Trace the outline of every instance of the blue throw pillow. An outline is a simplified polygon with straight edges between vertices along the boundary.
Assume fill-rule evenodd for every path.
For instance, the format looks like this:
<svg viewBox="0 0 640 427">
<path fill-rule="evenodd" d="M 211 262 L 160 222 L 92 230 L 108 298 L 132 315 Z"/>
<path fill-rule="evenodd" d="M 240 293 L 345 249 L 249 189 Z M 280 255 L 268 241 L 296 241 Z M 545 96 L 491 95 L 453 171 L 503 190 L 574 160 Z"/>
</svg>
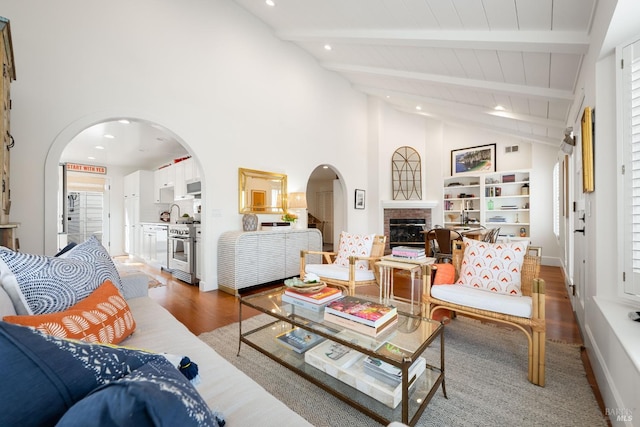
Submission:
<svg viewBox="0 0 640 427">
<path fill-rule="evenodd" d="M 66 411 L 97 387 L 122 378 L 149 362 L 160 359 L 165 360 L 164 356 L 131 349 L 66 340 L 50 336 L 27 327 L 0 322 L 0 401 L 2 405 L 0 412 L 0 426 L 32 426 L 53 425 L 63 416 Z"/>
<path fill-rule="evenodd" d="M 10 297 L 17 313 L 23 315 L 44 314 L 66 310 L 88 296 L 108 279 L 123 293 L 122 282 L 114 264 L 106 250 L 93 235 L 91 238 L 58 257 L 52 257 L 15 252 L 5 248 L 0 248 L 0 283 Z"/>
<path fill-rule="evenodd" d="M 90 419 L 92 425 L 103 427 L 116 427 L 128 425 L 139 427 L 204 426 L 222 427 L 225 423 L 220 414 L 213 414 L 191 383 L 167 360 L 157 359 L 149 362 L 135 370 L 129 375 L 100 387 L 74 405 L 58 422 L 57 427 L 85 427 Z"/>
</svg>

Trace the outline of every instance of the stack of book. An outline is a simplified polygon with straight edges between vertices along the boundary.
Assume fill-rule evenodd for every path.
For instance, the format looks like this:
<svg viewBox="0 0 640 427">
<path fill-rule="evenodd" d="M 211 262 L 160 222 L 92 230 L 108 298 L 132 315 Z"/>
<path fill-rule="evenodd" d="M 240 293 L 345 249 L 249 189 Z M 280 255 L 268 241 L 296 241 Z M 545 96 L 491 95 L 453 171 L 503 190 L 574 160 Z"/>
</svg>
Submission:
<svg viewBox="0 0 640 427">
<path fill-rule="evenodd" d="M 314 293 L 306 293 L 297 291 L 293 288 L 286 288 L 282 297 L 282 301 L 306 309 L 316 312 L 322 312 L 327 304 L 337 299 L 342 297 L 342 291 L 337 288 L 327 287 Z"/>
<path fill-rule="evenodd" d="M 304 353 L 305 362 L 314 367 L 381 402 L 391 408 L 396 408 L 402 400 L 402 374 L 398 378 L 391 370 L 389 375 L 384 375 L 385 380 L 377 379 L 380 377 L 371 374 L 366 366 L 368 356 L 355 350 L 330 340 L 326 340 Z M 416 386 L 417 380 L 426 371 L 426 360 L 422 357 L 418 357 L 408 370 L 409 391 Z M 347 330 L 335 335 L 353 342 L 351 337 L 343 335 Z M 365 342 L 355 342 L 362 347 L 374 349 Z M 389 367 L 399 369 L 383 361 L 385 365 L 385 370 Z M 386 376 L 394 376 L 392 380 L 387 379 Z"/>
<path fill-rule="evenodd" d="M 400 246 L 392 248 L 392 253 L 391 253 L 393 257 L 409 259 L 418 259 L 426 257 L 425 250 L 424 248 L 416 247 Z"/>
<path fill-rule="evenodd" d="M 355 331 L 366 335 L 375 337 L 387 330 L 397 323 L 398 317 L 396 307 L 375 302 L 353 296 L 346 296 L 329 303 L 324 310 L 324 320 L 346 327 Z"/>
<path fill-rule="evenodd" d="M 277 341 L 286 347 L 293 350 L 298 353 L 303 353 L 324 340 L 324 338 L 312 332 L 299 328 L 294 328 L 276 337 Z"/>
<path fill-rule="evenodd" d="M 367 356 L 364 360 L 364 372 L 373 377 L 393 387 L 400 385 L 402 381 L 402 370 L 397 367 L 378 358 Z M 378 349 L 379 354 L 388 356 L 394 359 L 402 360 L 403 357 L 409 357 L 408 352 L 388 342 L 387 342 Z M 420 357 L 410 366 L 408 371 L 409 375 L 409 384 L 412 385 L 415 379 L 420 364 L 424 365 L 426 362 L 424 358 Z"/>
</svg>

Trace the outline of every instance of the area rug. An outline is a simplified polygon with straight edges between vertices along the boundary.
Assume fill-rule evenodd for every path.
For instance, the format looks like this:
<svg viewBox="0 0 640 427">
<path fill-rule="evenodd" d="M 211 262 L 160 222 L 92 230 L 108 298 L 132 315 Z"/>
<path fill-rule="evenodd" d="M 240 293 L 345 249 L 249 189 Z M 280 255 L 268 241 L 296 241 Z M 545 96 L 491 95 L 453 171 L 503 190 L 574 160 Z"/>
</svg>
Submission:
<svg viewBox="0 0 640 427">
<path fill-rule="evenodd" d="M 119 275 L 123 278 L 129 275 L 133 275 L 144 274 L 147 276 L 148 280 L 148 287 L 151 288 L 163 287 L 167 284 L 161 282 L 154 278 L 139 270 L 127 269 L 125 270 L 119 270 Z"/>
<path fill-rule="evenodd" d="M 601 413 L 587 379 L 581 360 L 579 346 L 546 341 L 546 387 L 539 387 L 527 382 L 527 341 L 522 333 L 459 316 L 445 328 L 445 376 L 448 399 L 444 398 L 441 389 L 436 393 L 418 422 L 417 426 L 547 426 L 551 425 L 574 426 L 607 426 Z M 378 423 L 248 346 L 243 345 L 239 356 L 236 356 L 238 345 L 238 323 L 199 335 L 203 341 L 300 415 L 316 426 L 374 426 Z M 252 326 L 264 324 L 266 315 L 259 315 L 243 322 L 243 330 L 249 330 Z M 428 350 L 427 360 L 439 360 L 439 344 Z"/>
</svg>

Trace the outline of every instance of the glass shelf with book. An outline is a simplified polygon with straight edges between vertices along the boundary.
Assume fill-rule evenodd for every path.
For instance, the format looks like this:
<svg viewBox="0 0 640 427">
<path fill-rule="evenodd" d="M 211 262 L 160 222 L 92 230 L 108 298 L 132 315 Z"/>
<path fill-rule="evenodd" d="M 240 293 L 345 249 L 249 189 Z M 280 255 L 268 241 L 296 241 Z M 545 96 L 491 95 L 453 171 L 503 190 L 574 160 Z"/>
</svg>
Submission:
<svg viewBox="0 0 640 427">
<path fill-rule="evenodd" d="M 397 311 L 397 323 L 379 336 L 371 337 L 324 320 L 324 314 L 283 302 L 284 287 L 240 298 L 240 320 L 243 307 L 250 307 L 268 315 L 255 317 L 263 323 L 246 331 L 245 322 L 241 321 L 240 344 L 244 343 L 261 352 L 383 424 L 398 421 L 411 425 L 415 424 L 436 390 L 442 385 L 444 394 L 444 346 L 442 340 L 444 326 L 439 322 Z M 398 386 L 389 385 L 365 372 L 364 362 L 367 357 L 375 358 L 402 372 L 402 381 Z M 314 336 L 321 337 L 316 344 L 297 350 L 283 344 L 279 338 L 296 329 L 300 330 L 301 336 L 305 340 L 305 331 L 309 333 L 309 341 L 315 341 Z M 440 365 L 429 364 L 422 355 L 432 343 L 440 341 Z M 328 358 L 327 353 L 334 354 L 335 365 L 345 372 L 336 379 L 336 369 L 322 369 L 326 366 L 318 361 Z M 395 356 L 386 350 L 390 347 L 403 349 L 404 357 Z M 371 301 L 378 301 L 372 295 Z M 323 347 L 331 347 L 327 352 Z"/>
</svg>

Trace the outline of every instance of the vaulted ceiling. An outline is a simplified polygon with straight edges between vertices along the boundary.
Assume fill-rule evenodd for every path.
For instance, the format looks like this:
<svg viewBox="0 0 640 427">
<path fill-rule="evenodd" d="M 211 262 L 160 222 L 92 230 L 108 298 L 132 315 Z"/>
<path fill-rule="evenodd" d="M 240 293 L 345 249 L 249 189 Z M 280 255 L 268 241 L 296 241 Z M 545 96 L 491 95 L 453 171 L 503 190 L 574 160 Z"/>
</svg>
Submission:
<svg viewBox="0 0 640 427">
<path fill-rule="evenodd" d="M 487 130 L 538 143 L 559 146 L 567 123 L 574 121 L 569 115 L 576 93 L 580 67 L 589 47 L 589 35 L 597 0 L 271 0 L 234 0 L 271 27 L 280 39 L 295 43 L 315 57 L 321 66 L 344 76 L 356 90 L 383 100 L 398 110 L 433 117 L 443 121 Z"/>
</svg>

